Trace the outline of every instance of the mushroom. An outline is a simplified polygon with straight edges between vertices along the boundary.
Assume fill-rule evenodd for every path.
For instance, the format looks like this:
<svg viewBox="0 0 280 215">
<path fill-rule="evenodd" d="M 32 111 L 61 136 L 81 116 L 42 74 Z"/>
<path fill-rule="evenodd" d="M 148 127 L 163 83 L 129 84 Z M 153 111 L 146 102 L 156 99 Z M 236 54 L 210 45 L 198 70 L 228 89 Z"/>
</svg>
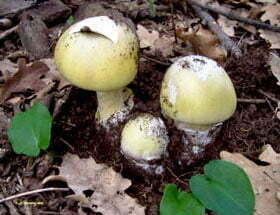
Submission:
<svg viewBox="0 0 280 215">
<path fill-rule="evenodd" d="M 229 77 L 223 68 L 217 64 L 213 59 L 201 56 L 193 55 L 191 56 L 183 57 L 179 59 L 169 67 L 163 79 L 160 95 L 160 102 L 163 115 L 174 120 L 176 127 L 184 132 L 183 142 L 189 147 L 191 143 L 191 149 L 193 153 L 198 153 L 204 150 L 206 144 L 212 143 L 215 139 L 221 127 L 223 121 L 224 121 L 231 117 L 235 110 L 237 101 L 234 87 Z"/>
<path fill-rule="evenodd" d="M 125 125 L 122 131 L 121 136 L 121 152 L 130 160 L 132 159 L 135 163 L 147 169 L 157 169 L 150 166 L 149 162 L 161 159 L 165 155 L 167 146 L 169 141 L 166 128 L 161 118 L 152 116 L 151 114 L 141 114 L 135 118 L 128 121 Z"/>
<path fill-rule="evenodd" d="M 57 43 L 55 49 L 54 58 L 59 72 L 70 82 L 74 85 L 83 89 L 96 91 L 97 95 L 98 105 L 96 117 L 100 124 L 106 127 L 110 124 L 116 124 L 121 121 L 123 121 L 133 107 L 133 94 L 131 90 L 125 87 L 136 77 L 139 55 L 139 42 L 134 29 L 130 23 L 126 22 L 122 19 L 115 21 L 106 16 L 98 16 L 85 19 L 71 26 L 62 34 Z"/>
</svg>

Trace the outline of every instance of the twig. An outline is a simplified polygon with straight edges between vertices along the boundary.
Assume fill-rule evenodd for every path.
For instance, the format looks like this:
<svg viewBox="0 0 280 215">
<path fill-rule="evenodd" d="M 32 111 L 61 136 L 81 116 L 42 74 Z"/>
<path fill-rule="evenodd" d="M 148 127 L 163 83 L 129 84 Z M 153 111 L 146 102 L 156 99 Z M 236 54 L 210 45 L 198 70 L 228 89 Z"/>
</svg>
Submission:
<svg viewBox="0 0 280 215">
<path fill-rule="evenodd" d="M 275 98 L 262 90 L 259 90 L 257 91 L 271 100 L 277 103 L 280 103 L 280 100 L 276 98 Z"/>
<path fill-rule="evenodd" d="M 68 191 L 71 189 L 67 188 L 60 188 L 50 187 L 52 188 L 47 188 L 39 189 L 35 190 L 22 193 L 7 197 L 8 198 L 4 198 L 0 200 L 0 203 L 2 203 L 6 201 L 13 200 L 13 199 L 29 195 L 42 192 L 51 191 Z"/>
<path fill-rule="evenodd" d="M 5 31 L 0 34 L 0 41 L 4 40 L 5 38 L 14 32 L 18 29 L 18 25 L 15 26 Z"/>
<path fill-rule="evenodd" d="M 251 103 L 258 104 L 262 104 L 266 103 L 266 100 L 264 99 L 248 99 L 238 98 L 237 101 L 241 103 Z"/>
<path fill-rule="evenodd" d="M 216 8 L 210 5 L 205 5 L 200 2 L 197 0 L 186 0 L 189 4 L 198 6 L 199 7 L 205 9 L 203 10 L 208 10 L 224 16 L 228 18 L 228 19 L 235 20 L 251 25 L 253 25 L 260 28 L 278 32 L 280 32 L 280 27 L 276 26 L 275 26 L 258 21 L 257 20 L 248 18 L 242 17 L 232 12 L 226 12 L 218 8 Z"/>
<path fill-rule="evenodd" d="M 170 66 L 170 63 L 163 62 L 159 60 L 152 58 L 151 58 L 147 56 L 143 55 L 142 57 L 148 60 L 156 63 L 162 65 L 166 66 Z"/>
<path fill-rule="evenodd" d="M 196 13 L 206 24 L 212 32 L 216 34 L 220 41 L 223 47 L 234 56 L 234 57 L 239 58 L 242 56 L 242 52 L 241 51 L 234 41 L 229 38 L 222 30 L 220 26 L 219 26 L 211 15 L 206 11 L 195 5 L 192 5 L 192 6 Z M 188 0 L 186 1 L 190 2 Z"/>
<path fill-rule="evenodd" d="M 59 139 L 59 140 L 69 147 L 73 153 L 75 151 L 73 146 L 71 145 L 69 144 L 71 143 L 69 143 L 65 140 L 62 138 Z"/>
<path fill-rule="evenodd" d="M 168 166 L 167 169 L 174 178 L 181 183 L 185 185 L 187 185 L 187 183 L 181 180 Z"/>
</svg>

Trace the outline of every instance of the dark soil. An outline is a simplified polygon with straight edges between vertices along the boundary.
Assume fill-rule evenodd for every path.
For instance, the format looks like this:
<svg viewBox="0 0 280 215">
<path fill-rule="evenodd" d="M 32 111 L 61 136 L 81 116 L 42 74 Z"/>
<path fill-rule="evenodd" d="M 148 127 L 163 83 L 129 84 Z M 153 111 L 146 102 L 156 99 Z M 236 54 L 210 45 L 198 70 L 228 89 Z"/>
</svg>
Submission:
<svg viewBox="0 0 280 215">
<path fill-rule="evenodd" d="M 0 199 L 18 193 L 34 189 L 39 187 L 39 182 L 48 175 L 59 173 L 55 166 L 61 164 L 61 156 L 68 152 L 77 154 L 82 158 L 92 157 L 99 163 L 106 163 L 124 176 L 132 180 L 132 186 L 126 191 L 130 195 L 138 199 L 141 205 L 147 206 L 146 215 L 158 215 L 159 205 L 165 183 L 177 183 L 183 190 L 188 190 L 188 181 L 192 175 L 203 172 L 203 166 L 210 160 L 219 158 L 219 151 L 224 150 L 232 152 L 239 152 L 256 161 L 263 145 L 270 144 L 279 153 L 280 123 L 275 114 L 276 102 L 269 97 L 280 99 L 279 88 L 276 83 L 277 82 L 266 62 L 269 54 L 269 46 L 262 39 L 251 45 L 244 43 L 242 49 L 244 56 L 240 59 L 228 58 L 226 62 L 226 70 L 234 84 L 238 98 L 251 100 L 239 102 L 235 113 L 228 121 L 224 122 L 221 133 L 215 142 L 207 146 L 204 152 L 196 155 L 183 147 L 182 140 L 183 133 L 175 127 L 172 120 L 167 120 L 162 116 L 159 101 L 159 93 L 163 76 L 168 66 L 161 62 L 169 62 L 164 58 L 160 56 L 148 56 L 154 60 L 143 57 L 147 54 L 142 49 L 138 74 L 136 78 L 128 87 L 133 89 L 135 105 L 130 118 L 142 113 L 150 113 L 163 119 L 167 127 L 170 140 L 168 148 L 168 155 L 160 161 L 164 165 L 165 171 L 159 175 L 151 174 L 135 166 L 120 153 L 120 134 L 123 124 L 107 131 L 99 127 L 95 121 L 95 113 L 97 108 L 96 93 L 73 88 L 68 99 L 59 115 L 54 118 L 50 154 L 44 154 L 36 159 L 29 158 L 17 155 L 11 152 L 0 161 Z M 64 198 L 73 192 L 68 192 L 48 192 L 26 197 L 27 201 L 44 201 L 45 205 L 33 207 L 32 212 L 40 211 L 70 214 L 77 214 L 78 207 L 77 202 Z M 22 48 L 16 35 L 12 35 L 10 39 L 0 46 L 0 57 L 4 58 L 7 54 Z M 19 214 L 25 214 L 27 209 L 22 206 L 0 205 L 0 214 L 7 214 L 15 208 L 19 209 Z M 170 23 L 172 19 L 168 16 L 154 19 L 153 23 Z M 0 147 L 9 148 L 6 136 L 0 134 Z M 135 24 L 149 22 L 147 18 L 138 17 L 133 20 Z M 44 186 L 51 186 L 66 187 L 64 183 L 50 182 Z M 254 99 L 265 99 L 265 103 L 254 102 Z M 88 210 L 84 209 L 87 214 L 97 214 Z M 23 184 L 19 190 L 20 178 Z M 172 57 L 181 56 L 179 52 Z M 169 28 L 167 33 L 172 34 Z"/>
</svg>

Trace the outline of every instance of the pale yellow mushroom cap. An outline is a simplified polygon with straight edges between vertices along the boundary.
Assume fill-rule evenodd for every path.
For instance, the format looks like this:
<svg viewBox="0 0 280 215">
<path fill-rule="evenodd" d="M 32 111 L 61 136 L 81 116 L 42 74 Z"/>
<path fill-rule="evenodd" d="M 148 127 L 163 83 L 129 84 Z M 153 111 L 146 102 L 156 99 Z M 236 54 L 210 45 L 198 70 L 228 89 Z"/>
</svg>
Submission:
<svg viewBox="0 0 280 215">
<path fill-rule="evenodd" d="M 164 153 L 165 153 L 167 145 L 169 141 L 167 134 L 166 128 L 163 121 L 159 118 L 153 116 L 149 114 L 142 114 L 136 118 L 131 120 L 127 122 L 122 131 L 121 138 L 121 149 L 124 154 L 129 156 L 137 160 L 145 160 L 147 161 L 161 158 Z"/>
<path fill-rule="evenodd" d="M 163 114 L 164 114 L 178 122 L 181 122 L 193 125 L 212 125 L 216 123 L 221 122 L 229 118 L 234 112 L 236 108 L 236 94 L 232 83 L 229 77 L 222 67 L 218 65 L 215 61 L 206 57 L 193 55 L 181 58 L 171 65 L 168 69 L 164 77 L 161 90 L 160 101 Z"/>
<path fill-rule="evenodd" d="M 137 37 L 135 33 L 127 24 L 113 21 L 113 20 L 105 16 L 99 16 L 85 19 L 73 25 L 62 34 L 56 45 L 54 56 L 58 70 L 68 81 L 77 86 L 84 89 L 98 91 L 109 91 L 118 89 L 124 87 L 133 80 L 137 72 L 138 56 L 139 46 Z"/>
</svg>

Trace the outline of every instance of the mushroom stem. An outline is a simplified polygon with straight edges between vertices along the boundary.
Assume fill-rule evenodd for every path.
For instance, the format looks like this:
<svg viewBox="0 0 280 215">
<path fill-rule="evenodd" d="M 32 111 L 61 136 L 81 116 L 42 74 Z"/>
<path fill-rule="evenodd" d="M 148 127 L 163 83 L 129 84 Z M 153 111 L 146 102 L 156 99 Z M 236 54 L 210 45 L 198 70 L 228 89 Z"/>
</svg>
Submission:
<svg viewBox="0 0 280 215">
<path fill-rule="evenodd" d="M 123 88 L 119 89 L 110 91 L 98 91 L 97 94 L 98 106 L 96 114 L 96 118 L 99 122 L 102 125 L 106 127 L 108 120 L 112 123 L 113 124 L 123 121 L 129 113 L 131 109 L 132 109 L 134 104 L 133 99 L 133 95 L 132 91 L 128 88 Z M 111 118 L 112 116 L 112 120 L 109 120 Z"/>
<path fill-rule="evenodd" d="M 213 125 L 201 125 L 189 124 L 180 122 L 176 122 L 176 127 L 184 132 L 183 138 L 183 142 L 185 146 L 189 149 L 195 154 L 199 153 L 205 150 L 206 145 L 213 143 L 221 130 L 222 126 L 222 122 Z"/>
</svg>

